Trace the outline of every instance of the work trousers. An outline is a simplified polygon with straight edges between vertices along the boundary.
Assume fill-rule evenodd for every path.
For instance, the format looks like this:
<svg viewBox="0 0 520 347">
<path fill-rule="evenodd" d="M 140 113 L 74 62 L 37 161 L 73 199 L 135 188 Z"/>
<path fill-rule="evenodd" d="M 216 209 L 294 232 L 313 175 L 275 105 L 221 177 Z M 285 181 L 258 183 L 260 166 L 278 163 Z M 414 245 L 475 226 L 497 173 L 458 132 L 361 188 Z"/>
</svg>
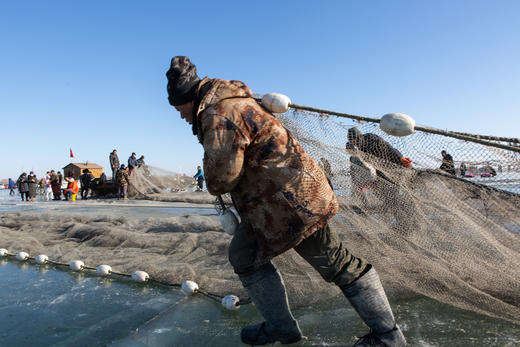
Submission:
<svg viewBox="0 0 520 347">
<path fill-rule="evenodd" d="M 81 198 L 83 199 L 87 199 L 90 191 L 90 188 L 81 188 Z"/>
<path fill-rule="evenodd" d="M 347 286 L 360 277 L 370 269 L 369 265 L 363 260 L 352 255 L 343 245 L 337 233 L 330 225 L 326 226 L 318 230 L 300 243 L 293 249 L 303 258 L 328 282 L 333 282 L 339 286 Z M 247 275 L 257 270 L 262 264 L 254 265 L 258 249 L 256 241 L 252 230 L 245 224 L 241 223 L 231 242 L 229 249 L 229 260 L 236 273 L 240 275 Z"/>
<path fill-rule="evenodd" d="M 125 198 L 126 200 L 127 196 L 127 192 L 128 186 L 126 185 L 122 186 L 119 186 L 119 197 Z"/>
<path fill-rule="evenodd" d="M 54 195 L 54 200 L 61 200 L 61 190 L 59 185 L 51 185 L 52 190 Z"/>
</svg>

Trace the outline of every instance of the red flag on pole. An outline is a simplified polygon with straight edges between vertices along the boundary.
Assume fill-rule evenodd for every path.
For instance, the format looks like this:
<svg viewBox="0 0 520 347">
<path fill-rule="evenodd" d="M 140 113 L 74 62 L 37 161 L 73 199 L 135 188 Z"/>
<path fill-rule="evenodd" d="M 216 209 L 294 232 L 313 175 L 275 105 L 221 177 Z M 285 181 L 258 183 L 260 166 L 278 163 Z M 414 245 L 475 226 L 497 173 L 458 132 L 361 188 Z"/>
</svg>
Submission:
<svg viewBox="0 0 520 347">
<path fill-rule="evenodd" d="M 71 147 L 70 150 L 70 158 L 74 158 L 74 156 Z"/>
</svg>

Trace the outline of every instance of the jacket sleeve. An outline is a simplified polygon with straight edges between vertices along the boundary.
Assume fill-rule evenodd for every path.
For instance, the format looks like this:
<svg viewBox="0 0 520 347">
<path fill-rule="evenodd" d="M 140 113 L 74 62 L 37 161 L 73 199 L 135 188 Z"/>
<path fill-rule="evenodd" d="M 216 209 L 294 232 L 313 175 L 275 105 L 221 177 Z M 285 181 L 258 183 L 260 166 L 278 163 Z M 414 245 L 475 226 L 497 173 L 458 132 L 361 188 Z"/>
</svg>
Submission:
<svg viewBox="0 0 520 347">
<path fill-rule="evenodd" d="M 247 135 L 231 120 L 223 116 L 213 113 L 211 114 L 203 114 L 201 121 L 201 126 L 203 133 L 204 160 L 203 161 L 206 183 L 208 191 L 214 195 L 224 194 L 232 191 L 239 181 L 243 171 L 244 153 L 250 141 Z"/>
</svg>

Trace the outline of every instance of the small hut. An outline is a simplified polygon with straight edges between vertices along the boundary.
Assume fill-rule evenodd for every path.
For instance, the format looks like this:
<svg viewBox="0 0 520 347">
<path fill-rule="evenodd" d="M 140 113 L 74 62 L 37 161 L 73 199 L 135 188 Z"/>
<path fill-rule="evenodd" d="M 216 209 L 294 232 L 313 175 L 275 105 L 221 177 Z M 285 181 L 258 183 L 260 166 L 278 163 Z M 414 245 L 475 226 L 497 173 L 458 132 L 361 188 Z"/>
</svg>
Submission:
<svg viewBox="0 0 520 347">
<path fill-rule="evenodd" d="M 68 177 L 72 172 L 72 177 L 74 177 L 74 179 L 78 180 L 84 169 L 88 169 L 92 173 L 95 178 L 99 178 L 103 171 L 103 167 L 97 164 L 93 163 L 71 163 L 64 167 L 63 166 L 64 173 L 64 177 Z"/>
</svg>

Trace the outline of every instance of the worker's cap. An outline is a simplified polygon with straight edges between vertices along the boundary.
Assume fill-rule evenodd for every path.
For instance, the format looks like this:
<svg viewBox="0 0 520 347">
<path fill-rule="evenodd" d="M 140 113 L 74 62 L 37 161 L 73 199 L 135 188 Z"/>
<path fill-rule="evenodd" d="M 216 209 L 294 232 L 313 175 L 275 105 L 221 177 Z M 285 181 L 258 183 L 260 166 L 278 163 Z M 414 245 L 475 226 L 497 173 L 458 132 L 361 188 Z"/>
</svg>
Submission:
<svg viewBox="0 0 520 347">
<path fill-rule="evenodd" d="M 351 127 L 353 128 L 348 129 L 348 139 L 350 140 L 362 136 L 362 132 L 356 127 Z"/>
<path fill-rule="evenodd" d="M 190 102 L 194 97 L 196 88 L 200 80 L 197 74 L 196 66 L 192 64 L 189 58 L 184 56 L 177 56 L 172 58 L 170 68 L 167 72 L 166 75 L 168 82 L 167 88 L 169 101 L 172 106 L 178 106 Z"/>
</svg>

